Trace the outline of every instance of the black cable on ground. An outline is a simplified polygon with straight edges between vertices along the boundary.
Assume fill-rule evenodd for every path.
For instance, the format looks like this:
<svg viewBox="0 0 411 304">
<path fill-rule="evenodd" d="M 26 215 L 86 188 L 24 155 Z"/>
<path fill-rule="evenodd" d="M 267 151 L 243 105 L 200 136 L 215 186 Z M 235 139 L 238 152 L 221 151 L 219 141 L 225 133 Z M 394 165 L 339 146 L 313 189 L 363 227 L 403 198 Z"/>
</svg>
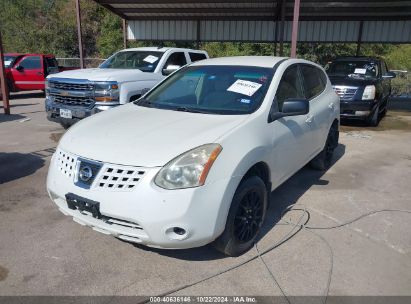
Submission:
<svg viewBox="0 0 411 304">
<path fill-rule="evenodd" d="M 282 237 L 279 241 L 260 253 L 257 248 L 257 255 L 251 257 L 242 262 L 229 267 L 226 269 L 204 278 L 173 289 L 156 296 L 159 297 L 166 296 L 199 284 L 206 281 L 238 268 L 258 258 L 260 258 L 278 287 L 286 299 L 289 304 L 290 302 L 289 298 L 286 295 L 273 274 L 262 258 L 262 256 L 283 244 L 296 235 L 299 231 L 303 230 L 307 231 L 320 238 L 326 244 L 330 251 L 330 267 L 329 276 L 324 294 L 324 303 L 326 303 L 328 296 L 332 277 L 333 265 L 333 251 L 331 246 L 325 238 L 312 230 L 325 230 L 339 228 L 348 225 L 373 214 L 384 212 L 394 212 L 411 213 L 411 210 L 393 209 L 381 209 L 368 212 L 353 219 L 334 226 L 323 227 L 309 226 L 306 225 L 310 218 L 310 214 L 304 205 L 295 204 L 288 207 L 281 215 L 280 221 L 286 213 L 294 211 L 303 211 L 303 215 L 308 215 L 306 220 L 302 225 L 301 223 L 304 216 L 300 217 L 297 223 L 286 221 L 286 225 L 290 225 L 293 226 L 291 230 Z M 301 206 L 305 209 L 292 209 L 296 206 Z M 149 299 L 147 299 L 139 303 L 145 303 L 149 302 Z"/>
</svg>

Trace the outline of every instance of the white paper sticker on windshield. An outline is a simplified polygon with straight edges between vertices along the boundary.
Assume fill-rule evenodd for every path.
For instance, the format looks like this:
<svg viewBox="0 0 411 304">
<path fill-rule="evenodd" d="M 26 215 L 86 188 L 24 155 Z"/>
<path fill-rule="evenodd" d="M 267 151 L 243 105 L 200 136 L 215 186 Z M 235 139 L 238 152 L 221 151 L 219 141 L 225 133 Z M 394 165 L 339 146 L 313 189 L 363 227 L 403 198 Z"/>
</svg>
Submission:
<svg viewBox="0 0 411 304">
<path fill-rule="evenodd" d="M 366 72 L 367 70 L 363 68 L 356 68 L 354 72 L 356 74 L 366 74 Z"/>
<path fill-rule="evenodd" d="M 4 61 L 4 65 L 7 66 L 11 64 L 11 61 Z"/>
<path fill-rule="evenodd" d="M 251 96 L 263 85 L 261 84 L 249 81 L 238 79 L 226 90 L 229 91 L 242 94 L 244 95 Z"/>
<path fill-rule="evenodd" d="M 150 63 L 151 63 L 151 64 L 155 62 L 159 59 L 158 57 L 151 55 L 149 55 L 142 60 Z"/>
</svg>

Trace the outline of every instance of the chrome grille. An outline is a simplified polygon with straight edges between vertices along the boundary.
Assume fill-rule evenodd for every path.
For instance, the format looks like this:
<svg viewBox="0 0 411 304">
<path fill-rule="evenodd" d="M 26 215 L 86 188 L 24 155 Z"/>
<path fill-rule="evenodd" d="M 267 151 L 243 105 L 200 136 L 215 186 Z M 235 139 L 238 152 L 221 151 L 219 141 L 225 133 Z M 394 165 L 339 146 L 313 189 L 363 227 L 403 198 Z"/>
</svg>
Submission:
<svg viewBox="0 0 411 304">
<path fill-rule="evenodd" d="M 94 85 L 91 83 L 70 83 L 54 82 L 50 81 L 50 86 L 57 89 L 66 90 L 85 91 L 90 91 L 94 89 Z"/>
<path fill-rule="evenodd" d="M 75 169 L 75 157 L 67 153 L 60 150 L 59 150 L 55 153 L 57 153 L 57 162 L 58 170 L 71 179 L 74 175 Z"/>
<path fill-rule="evenodd" d="M 341 100 L 352 100 L 354 97 L 358 89 L 357 87 L 339 86 L 335 86 L 333 87 L 335 91 L 339 96 Z"/>
<path fill-rule="evenodd" d="M 89 97 L 83 97 L 67 96 L 63 96 L 55 94 L 52 94 L 50 95 L 54 97 L 54 102 L 63 104 L 71 106 L 75 106 L 88 107 L 92 105 L 94 101 Z"/>
<path fill-rule="evenodd" d="M 133 190 L 146 173 L 144 169 L 140 168 L 126 166 L 112 165 L 105 165 L 96 182 L 96 187 L 102 188 L 110 190 L 124 191 L 128 191 Z"/>
</svg>

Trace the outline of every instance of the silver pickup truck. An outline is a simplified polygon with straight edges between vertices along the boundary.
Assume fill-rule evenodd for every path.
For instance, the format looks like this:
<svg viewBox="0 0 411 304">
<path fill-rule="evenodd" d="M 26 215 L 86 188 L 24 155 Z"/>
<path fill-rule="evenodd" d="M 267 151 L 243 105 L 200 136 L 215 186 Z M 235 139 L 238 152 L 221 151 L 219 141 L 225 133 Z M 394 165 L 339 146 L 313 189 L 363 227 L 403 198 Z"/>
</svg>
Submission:
<svg viewBox="0 0 411 304">
<path fill-rule="evenodd" d="M 79 120 L 101 111 L 105 110 L 136 100 L 167 76 L 184 65 L 200 60 L 207 59 L 208 55 L 205 51 L 177 48 L 153 47 L 127 49 L 117 52 L 105 61 L 97 68 L 67 71 L 51 75 L 46 80 L 46 97 L 45 106 L 48 119 L 60 123 L 63 127 L 67 128 Z"/>
</svg>

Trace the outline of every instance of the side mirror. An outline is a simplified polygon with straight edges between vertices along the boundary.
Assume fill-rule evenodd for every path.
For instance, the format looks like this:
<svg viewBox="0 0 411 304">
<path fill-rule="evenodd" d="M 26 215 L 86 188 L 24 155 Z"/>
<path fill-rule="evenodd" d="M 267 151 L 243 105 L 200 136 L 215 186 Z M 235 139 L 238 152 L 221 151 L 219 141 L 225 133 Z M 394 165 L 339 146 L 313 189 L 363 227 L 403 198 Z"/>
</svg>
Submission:
<svg viewBox="0 0 411 304">
<path fill-rule="evenodd" d="M 396 77 L 396 74 L 393 72 L 388 71 L 388 72 L 383 75 L 382 76 L 383 79 L 392 79 Z"/>
<path fill-rule="evenodd" d="M 17 65 L 16 68 L 17 71 L 22 72 L 24 69 L 24 67 L 20 65 Z"/>
<path fill-rule="evenodd" d="M 304 115 L 309 113 L 309 101 L 305 99 L 299 99 L 289 98 L 291 99 L 286 99 L 283 103 L 282 109 L 281 111 L 277 111 L 274 106 L 271 108 L 268 122 L 271 122 L 283 117 L 292 116 Z M 273 102 L 276 103 L 276 101 Z"/>
<path fill-rule="evenodd" d="M 176 65 L 169 65 L 164 69 L 162 71 L 163 75 L 169 75 L 179 69 L 182 66 Z"/>
</svg>

